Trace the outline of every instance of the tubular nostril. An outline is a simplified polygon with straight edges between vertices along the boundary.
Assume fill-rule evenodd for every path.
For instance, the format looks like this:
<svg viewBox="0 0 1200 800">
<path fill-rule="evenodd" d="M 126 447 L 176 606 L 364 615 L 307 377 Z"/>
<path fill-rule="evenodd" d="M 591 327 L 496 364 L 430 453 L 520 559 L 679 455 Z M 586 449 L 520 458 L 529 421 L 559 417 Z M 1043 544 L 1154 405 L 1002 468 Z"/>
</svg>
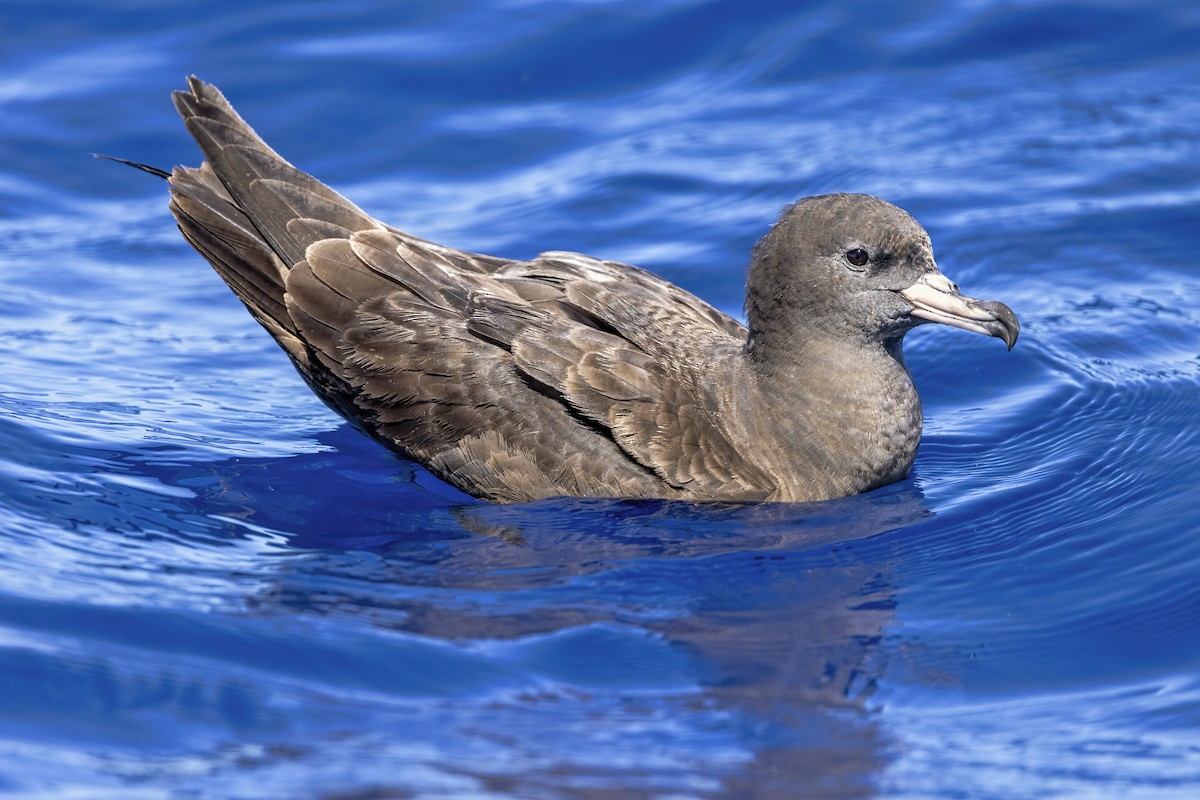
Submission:
<svg viewBox="0 0 1200 800">
<path fill-rule="evenodd" d="M 949 293 L 958 293 L 958 288 L 955 283 L 936 270 L 932 270 L 922 276 L 921 281 L 933 288 L 939 291 Z"/>
</svg>

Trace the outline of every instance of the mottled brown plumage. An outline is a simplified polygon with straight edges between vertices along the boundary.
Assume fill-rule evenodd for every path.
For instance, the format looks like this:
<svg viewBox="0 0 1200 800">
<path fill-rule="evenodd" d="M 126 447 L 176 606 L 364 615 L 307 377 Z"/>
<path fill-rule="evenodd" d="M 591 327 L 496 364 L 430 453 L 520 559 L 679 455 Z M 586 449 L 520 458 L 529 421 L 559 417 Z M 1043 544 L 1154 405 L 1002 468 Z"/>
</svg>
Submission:
<svg viewBox="0 0 1200 800">
<path fill-rule="evenodd" d="M 920 404 L 899 348 L 905 331 L 932 319 L 1001 337 L 1011 346 L 1017 336 L 1017 319 L 1004 305 L 966 299 L 937 272 L 925 231 L 904 211 L 864 194 L 811 197 L 788 208 L 753 254 L 747 293 L 748 329 L 694 296 L 639 268 L 568 252 L 548 252 L 529 262 L 469 254 L 417 238 L 374 220 L 343 197 L 280 158 L 241 119 L 217 89 L 194 78 L 174 102 L 207 159 L 199 168 L 177 168 L 170 174 L 171 207 L 182 232 L 286 351 L 305 380 L 327 403 L 383 444 L 470 494 L 496 501 L 519 501 L 558 495 L 737 500 L 813 501 L 862 491 L 902 478 L 911 466 L 921 429 Z"/>
</svg>

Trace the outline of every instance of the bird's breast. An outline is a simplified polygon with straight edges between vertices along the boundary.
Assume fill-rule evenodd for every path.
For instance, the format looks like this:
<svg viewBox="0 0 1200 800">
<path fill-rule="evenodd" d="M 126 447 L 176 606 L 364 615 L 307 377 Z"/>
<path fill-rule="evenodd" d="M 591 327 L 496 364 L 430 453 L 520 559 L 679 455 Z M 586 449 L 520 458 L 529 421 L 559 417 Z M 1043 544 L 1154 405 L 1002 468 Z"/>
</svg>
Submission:
<svg viewBox="0 0 1200 800">
<path fill-rule="evenodd" d="M 921 436 L 922 420 L 920 400 L 906 367 L 889 357 L 856 365 L 830 364 L 818 369 L 809 364 L 803 371 L 758 377 L 753 399 L 742 412 L 747 437 L 744 450 L 752 454 L 775 483 L 771 498 L 783 501 L 808 501 L 828 499 L 866 491 L 904 478 L 911 468 Z"/>
</svg>

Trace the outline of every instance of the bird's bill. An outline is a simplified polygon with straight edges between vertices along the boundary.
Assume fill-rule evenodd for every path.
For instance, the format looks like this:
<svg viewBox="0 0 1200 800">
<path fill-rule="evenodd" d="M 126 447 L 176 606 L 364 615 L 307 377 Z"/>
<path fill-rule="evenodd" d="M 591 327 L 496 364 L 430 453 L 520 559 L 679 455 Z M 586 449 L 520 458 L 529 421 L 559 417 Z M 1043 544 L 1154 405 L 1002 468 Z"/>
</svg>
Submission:
<svg viewBox="0 0 1200 800">
<path fill-rule="evenodd" d="M 1000 302 L 980 300 L 960 294 L 956 285 L 939 272 L 930 272 L 898 293 L 913 306 L 912 316 L 923 320 L 945 324 L 1002 339 L 1011 351 L 1017 339 L 1020 328 L 1019 322 L 1014 312 L 1006 305 Z"/>
</svg>

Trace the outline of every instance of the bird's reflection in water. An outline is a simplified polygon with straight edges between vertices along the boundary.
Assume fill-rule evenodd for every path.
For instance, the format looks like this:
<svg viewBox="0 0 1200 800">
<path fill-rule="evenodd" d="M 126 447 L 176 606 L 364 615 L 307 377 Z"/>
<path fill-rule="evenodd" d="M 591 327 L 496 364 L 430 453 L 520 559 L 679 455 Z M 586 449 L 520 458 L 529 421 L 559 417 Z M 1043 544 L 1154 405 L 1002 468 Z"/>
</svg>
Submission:
<svg viewBox="0 0 1200 800">
<path fill-rule="evenodd" d="M 378 469 L 354 470 L 354 457 L 375 458 L 351 444 L 339 457 L 339 472 L 322 491 L 339 494 L 335 519 L 321 519 L 330 499 L 296 495 L 297 509 L 288 509 L 277 492 L 264 504 L 264 487 L 281 485 L 277 470 L 315 470 L 324 454 L 223 469 L 220 492 L 247 512 L 250 522 L 286 530 L 303 518 L 305 531 L 289 534 L 291 557 L 277 561 L 275 572 L 250 602 L 256 613 L 321 614 L 489 653 L 498 671 L 527 670 L 533 685 L 553 677 L 555 690 L 530 690 L 465 712 L 461 736 L 502 736 L 513 750 L 550 749 L 518 775 L 492 763 L 454 763 L 453 770 L 521 796 L 544 789 L 552 796 L 590 796 L 580 784 L 614 786 L 630 797 L 629 766 L 582 766 L 561 753 L 569 741 L 542 742 L 537 728 L 567 703 L 580 704 L 592 732 L 611 727 L 614 737 L 640 724 L 637 717 L 691 720 L 677 727 L 683 737 L 715 724 L 725 745 L 742 753 L 737 763 L 692 763 L 688 768 L 711 779 L 702 795 L 733 797 L 869 797 L 889 750 L 869 711 L 880 642 L 894 614 L 894 570 L 877 547 L 855 547 L 864 540 L 932 517 L 911 481 L 858 497 L 810 505 L 725 505 L 631 501 L 555 500 L 515 506 L 433 503 L 410 474 L 384 490 Z"/>
<path fill-rule="evenodd" d="M 549 535 L 521 530 L 530 549 L 556 559 L 564 572 L 601 563 L 618 574 L 630 562 L 648 558 L 671 560 L 657 571 L 676 576 L 661 602 L 673 604 L 663 619 L 641 623 L 690 654 L 695 664 L 703 665 L 702 693 L 688 702 L 734 711 L 745 723 L 742 742 L 753 758 L 723 779 L 724 795 L 734 797 L 871 796 L 872 778 L 884 765 L 884 745 L 865 707 L 874 685 L 876 647 L 892 615 L 894 596 L 887 563 L 869 563 L 858 558 L 848 544 L 929 517 L 916 490 L 908 486 L 873 496 L 869 504 L 850 500 L 805 507 L 778 505 L 727 507 L 640 504 L 640 515 L 624 504 L 597 504 L 588 510 L 609 515 L 609 535 L 595 535 L 605 524 L 588 525 L 590 533 Z M 521 509 L 471 507 L 470 516 L 496 525 L 509 537 L 522 527 L 512 519 Z M 627 597 L 631 606 L 640 602 L 636 595 Z"/>
</svg>

